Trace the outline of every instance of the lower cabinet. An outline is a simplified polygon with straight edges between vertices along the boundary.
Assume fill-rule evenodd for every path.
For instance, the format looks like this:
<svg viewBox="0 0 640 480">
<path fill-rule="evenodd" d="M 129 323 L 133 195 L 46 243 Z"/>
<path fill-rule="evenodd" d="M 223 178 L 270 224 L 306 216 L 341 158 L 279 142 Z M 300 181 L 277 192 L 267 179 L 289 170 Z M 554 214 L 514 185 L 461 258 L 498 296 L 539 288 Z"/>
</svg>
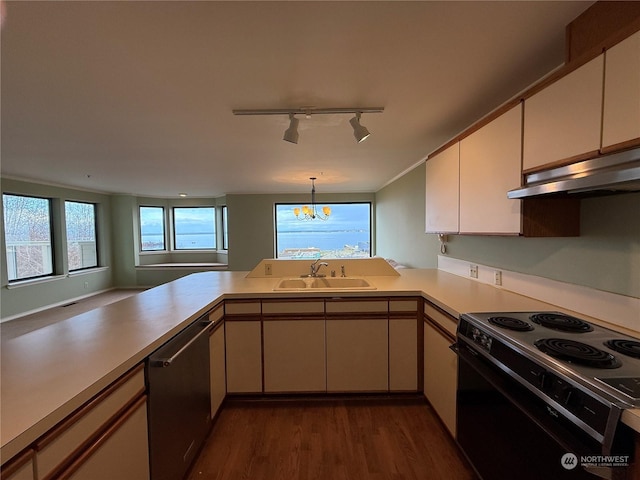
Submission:
<svg viewBox="0 0 640 480">
<path fill-rule="evenodd" d="M 278 319 L 272 318 L 263 321 L 264 373 L 264 392 L 326 392 L 325 349 L 325 323 L 324 318 L 305 318 L 301 319 L 289 318 Z"/>
<path fill-rule="evenodd" d="M 139 365 L 117 380 L 37 440 L 26 453 L 2 469 L 2 478 L 14 480 L 30 479 L 45 480 L 53 479 L 60 480 L 72 479 L 77 480 L 148 480 L 150 475 L 147 412 L 147 400 L 143 365 Z"/>
<path fill-rule="evenodd" d="M 149 478 L 146 397 L 126 411 L 116 423 L 91 445 L 86 450 L 77 460 L 55 478 L 59 480 L 71 479 L 76 480 L 140 480 Z"/>
<path fill-rule="evenodd" d="M 327 351 L 327 390 L 331 392 L 364 391 L 388 391 L 389 386 L 388 381 L 389 374 L 388 367 L 388 321 L 387 317 L 377 318 L 327 318 L 326 323 Z"/>
<path fill-rule="evenodd" d="M 424 394 L 451 434 L 455 437 L 456 427 L 456 399 L 457 377 L 457 356 L 449 347 L 454 341 L 438 327 L 434 326 L 428 319 L 424 324 Z"/>
<path fill-rule="evenodd" d="M 210 362 L 210 377 L 211 399 L 211 418 L 214 419 L 226 395 L 226 377 L 225 354 L 225 323 L 220 323 L 214 330 L 209 338 Z"/>
<path fill-rule="evenodd" d="M 389 323 L 389 391 L 411 391 L 416 392 L 418 388 L 418 363 L 417 340 L 418 336 L 417 318 L 390 318 Z"/>
<path fill-rule="evenodd" d="M 0 478 L 4 480 L 34 480 L 35 476 L 34 471 L 34 460 L 35 452 L 31 449 L 30 449 L 18 455 L 1 467 L 0 474 Z"/>
<path fill-rule="evenodd" d="M 260 319 L 252 320 L 231 320 L 225 319 L 226 377 L 227 393 L 262 393 L 262 354 L 261 323 Z"/>
</svg>

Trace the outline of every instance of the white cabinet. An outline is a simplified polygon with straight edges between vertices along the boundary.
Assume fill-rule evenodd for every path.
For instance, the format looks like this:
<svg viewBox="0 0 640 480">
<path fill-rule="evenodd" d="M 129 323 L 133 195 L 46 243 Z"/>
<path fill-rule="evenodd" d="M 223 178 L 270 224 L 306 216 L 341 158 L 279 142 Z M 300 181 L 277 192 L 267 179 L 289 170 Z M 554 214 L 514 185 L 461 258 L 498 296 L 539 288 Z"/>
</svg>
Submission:
<svg viewBox="0 0 640 480">
<path fill-rule="evenodd" d="M 271 318 L 263 320 L 264 364 L 264 392 L 326 392 L 325 353 L 325 323 L 324 318 L 287 318 Z"/>
<path fill-rule="evenodd" d="M 445 316 L 431 307 L 425 307 L 431 316 L 438 319 L 425 319 L 424 326 L 424 394 L 451 434 L 455 437 L 456 427 L 456 400 L 457 378 L 457 356 L 448 348 L 454 342 L 452 334 L 442 325 L 456 325 Z"/>
<path fill-rule="evenodd" d="M 594 155 L 600 150 L 604 56 L 600 55 L 525 100 L 524 109 L 523 171 L 534 170 L 545 166 L 564 164 Z"/>
<path fill-rule="evenodd" d="M 388 318 L 376 318 L 360 317 L 358 318 L 327 318 L 326 322 L 327 352 L 327 388 L 329 392 L 388 391 Z"/>
<path fill-rule="evenodd" d="M 457 233 L 459 229 L 458 211 L 459 207 L 459 141 L 426 161 L 426 233 Z"/>
<path fill-rule="evenodd" d="M 215 417 L 226 395 L 226 377 L 225 354 L 225 326 L 223 322 L 216 326 L 209 338 L 210 360 L 210 377 L 211 399 L 211 419 Z"/>
<path fill-rule="evenodd" d="M 225 318 L 225 340 L 227 393 L 262 393 L 262 357 L 261 334 L 261 319 L 251 320 L 245 320 Z"/>
<path fill-rule="evenodd" d="M 603 149 L 617 145 L 623 146 L 627 142 L 640 139 L 640 31 L 605 52 L 605 67 L 602 144 Z"/>
<path fill-rule="evenodd" d="M 55 478 L 62 480 L 141 480 L 149 478 L 146 398 L 130 408 L 112 428 L 107 431 L 88 448 L 89 455 L 81 457 Z"/>
<path fill-rule="evenodd" d="M 4 480 L 34 480 L 34 458 L 35 452 L 31 449 L 30 449 L 15 457 L 2 466 L 0 473 L 0 477 Z"/>
<path fill-rule="evenodd" d="M 417 320 L 415 316 L 412 318 L 389 318 L 389 391 L 417 391 L 417 379 L 418 375 L 417 368 L 417 341 L 418 335 Z"/>
<path fill-rule="evenodd" d="M 35 443 L 37 479 L 51 478 L 87 480 L 104 480 L 116 478 L 124 480 L 141 480 L 149 478 L 149 454 L 144 369 L 140 366 L 117 381 L 62 422 Z"/>
<path fill-rule="evenodd" d="M 507 198 L 507 192 L 520 184 L 521 180 L 522 114 L 522 105 L 518 104 L 475 132 L 460 141 L 459 233 L 511 234 L 519 234 L 521 230 L 521 201 Z"/>
</svg>

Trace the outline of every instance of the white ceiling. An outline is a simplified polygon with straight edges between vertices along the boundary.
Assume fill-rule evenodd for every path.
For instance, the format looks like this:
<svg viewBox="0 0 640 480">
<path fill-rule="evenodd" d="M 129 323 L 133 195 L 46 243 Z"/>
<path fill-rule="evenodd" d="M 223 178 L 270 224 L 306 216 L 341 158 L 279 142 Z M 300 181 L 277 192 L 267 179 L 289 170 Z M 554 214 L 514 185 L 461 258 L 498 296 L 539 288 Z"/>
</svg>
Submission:
<svg viewBox="0 0 640 480">
<path fill-rule="evenodd" d="M 525 2 L 271 1 L 17 2 L 8 1 L 1 36 L 1 175 L 100 191 L 172 198 L 182 191 L 196 197 L 213 197 L 231 193 L 273 193 L 308 192 L 310 176 L 318 176 L 317 192 L 375 192 L 459 132 L 563 62 L 565 26 L 594 2 L 542 1 Z M 303 107 L 385 107 L 384 113 L 363 115 L 362 122 L 373 135 L 360 145 L 355 142 L 347 115 L 320 115 L 300 119 L 300 139 L 297 145 L 281 141 L 289 119 L 285 116 L 233 116 L 232 109 L 296 108 Z"/>
</svg>

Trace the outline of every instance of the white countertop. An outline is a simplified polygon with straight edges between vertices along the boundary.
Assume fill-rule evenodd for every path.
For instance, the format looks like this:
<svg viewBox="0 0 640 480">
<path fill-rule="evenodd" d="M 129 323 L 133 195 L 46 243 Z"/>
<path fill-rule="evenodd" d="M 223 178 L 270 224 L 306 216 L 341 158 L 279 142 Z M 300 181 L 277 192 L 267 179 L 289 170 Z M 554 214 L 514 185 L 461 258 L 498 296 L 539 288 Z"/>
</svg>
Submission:
<svg viewBox="0 0 640 480">
<path fill-rule="evenodd" d="M 1 367 L 0 456 L 4 461 L 18 453 L 113 381 L 142 361 L 158 347 L 224 298 L 289 298 L 302 295 L 309 297 L 336 296 L 325 292 L 273 292 L 278 278 L 246 278 L 247 272 L 226 272 L 196 273 L 108 305 L 15 338 L 2 337 L 0 357 Z M 400 269 L 400 276 L 367 276 L 377 290 L 340 292 L 339 296 L 421 295 L 455 317 L 464 312 L 489 311 L 563 310 L 553 305 L 434 269 Z M 626 411 L 622 419 L 640 432 L 640 409 Z"/>
</svg>

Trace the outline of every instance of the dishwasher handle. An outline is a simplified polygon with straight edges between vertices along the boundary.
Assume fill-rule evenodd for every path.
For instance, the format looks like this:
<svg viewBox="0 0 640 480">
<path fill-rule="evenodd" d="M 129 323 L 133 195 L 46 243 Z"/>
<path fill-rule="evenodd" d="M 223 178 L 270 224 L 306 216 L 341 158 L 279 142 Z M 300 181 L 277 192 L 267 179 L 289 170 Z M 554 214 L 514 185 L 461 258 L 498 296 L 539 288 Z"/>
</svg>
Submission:
<svg viewBox="0 0 640 480">
<path fill-rule="evenodd" d="M 165 358 L 158 358 L 153 360 L 153 366 L 158 367 L 170 367 L 182 353 L 186 351 L 192 344 L 198 340 L 198 338 L 208 332 L 208 327 L 214 322 L 210 321 L 206 321 L 201 323 L 202 329 L 195 335 L 183 346 L 179 350 L 169 357 Z"/>
</svg>

